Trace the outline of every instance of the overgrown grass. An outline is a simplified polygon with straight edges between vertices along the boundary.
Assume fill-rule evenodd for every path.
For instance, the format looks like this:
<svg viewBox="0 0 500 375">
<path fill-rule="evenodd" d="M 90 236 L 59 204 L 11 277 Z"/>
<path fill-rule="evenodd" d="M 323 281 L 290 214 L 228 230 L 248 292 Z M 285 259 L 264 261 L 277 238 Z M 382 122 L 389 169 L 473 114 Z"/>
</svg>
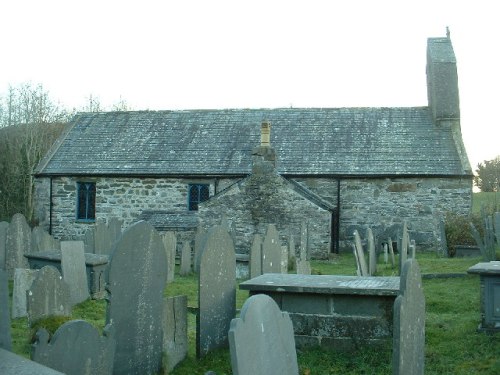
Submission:
<svg viewBox="0 0 500 375">
<path fill-rule="evenodd" d="M 465 276 L 460 278 L 424 279 L 423 283 L 426 300 L 426 323 L 425 374 L 477 374 L 496 375 L 500 374 L 500 334 L 492 335 L 476 332 L 480 321 L 479 302 L 479 278 L 475 276 Z M 320 348 L 298 351 L 298 360 L 301 374 L 391 374 L 392 347 L 383 348 L 377 347 L 372 348 L 368 347 L 353 353 L 335 353 Z M 218 350 L 201 359 L 196 359 L 195 346 L 196 339 L 195 326 L 195 314 L 188 313 L 188 328 L 189 350 L 186 360 L 177 366 L 172 375 L 204 374 L 208 370 L 214 370 L 218 375 L 231 374 L 230 356 L 228 350 Z M 469 267 L 481 261 L 481 258 L 442 258 L 433 253 L 418 253 L 417 257 L 423 274 L 432 273 L 465 273 Z M 312 261 L 313 272 L 317 274 L 332 274 L 355 275 L 355 265 L 353 256 L 349 253 L 338 255 L 332 261 Z M 102 330 L 105 318 L 105 301 L 89 300 L 73 308 L 73 319 L 85 319 Z M 184 294 L 188 296 L 188 306 L 197 307 L 197 279 L 195 275 L 180 278 L 177 273 L 175 282 L 167 286 L 165 295 L 172 296 Z M 13 351 L 28 357 L 32 333 L 28 327 L 26 318 L 12 320 Z M 391 265 L 385 265 L 379 258 L 378 275 L 390 276 L 398 273 Z M 248 296 L 247 292 L 237 291 L 237 307 L 241 307 Z"/>
</svg>

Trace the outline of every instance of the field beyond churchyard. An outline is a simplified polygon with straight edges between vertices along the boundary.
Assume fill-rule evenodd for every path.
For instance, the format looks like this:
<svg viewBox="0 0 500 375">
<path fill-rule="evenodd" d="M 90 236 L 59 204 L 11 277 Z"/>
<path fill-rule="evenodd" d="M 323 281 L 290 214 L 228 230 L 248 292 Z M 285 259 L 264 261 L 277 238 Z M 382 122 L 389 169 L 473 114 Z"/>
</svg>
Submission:
<svg viewBox="0 0 500 375">
<path fill-rule="evenodd" d="M 417 257 L 424 278 L 423 283 L 426 300 L 426 329 L 425 374 L 442 374 L 481 374 L 500 375 L 500 334 L 492 335 L 476 332 L 480 320 L 479 305 L 479 276 L 466 275 L 466 269 L 482 260 L 478 258 L 442 258 L 433 253 L 418 253 Z M 320 349 L 298 351 L 298 361 L 301 374 L 392 374 L 392 348 L 388 347 L 384 350 L 363 347 L 353 353 L 334 353 Z M 230 359 L 228 350 L 220 350 L 212 353 L 201 360 L 196 360 L 195 349 L 195 309 L 197 305 L 197 280 L 195 275 L 181 277 L 176 273 L 176 280 L 166 288 L 166 295 L 171 296 L 184 294 L 188 296 L 189 315 L 189 351 L 187 359 L 174 370 L 171 374 L 203 374 L 210 369 L 219 375 L 231 373 Z M 355 262 L 351 253 L 344 253 L 329 261 L 312 261 L 313 274 L 355 275 Z M 74 308 L 72 319 L 85 319 L 100 329 L 104 327 L 105 313 L 105 301 L 88 300 Z M 13 349 L 16 353 L 29 357 L 29 343 L 34 332 L 28 328 L 26 317 L 12 320 Z M 380 256 L 377 275 L 383 276 L 397 275 L 390 265 L 383 264 Z M 237 307 L 241 308 L 248 295 L 247 291 L 237 291 Z M 456 277 L 435 277 L 435 274 L 451 274 Z M 434 275 L 429 278 L 424 275 Z"/>
</svg>

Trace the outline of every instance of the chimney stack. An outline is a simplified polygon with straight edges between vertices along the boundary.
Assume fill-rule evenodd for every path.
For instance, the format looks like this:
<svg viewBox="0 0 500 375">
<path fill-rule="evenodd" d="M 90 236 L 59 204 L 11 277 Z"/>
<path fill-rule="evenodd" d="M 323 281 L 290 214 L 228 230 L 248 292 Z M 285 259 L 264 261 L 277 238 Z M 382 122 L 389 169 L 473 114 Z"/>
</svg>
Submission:
<svg viewBox="0 0 500 375">
<path fill-rule="evenodd" d="M 260 145 L 254 148 L 252 152 L 252 158 L 253 164 L 252 169 L 252 173 L 256 174 L 275 173 L 276 163 L 276 154 L 275 150 L 271 147 L 270 140 L 271 122 L 264 120 L 261 124 L 261 141 Z"/>
<path fill-rule="evenodd" d="M 271 126 L 270 122 L 266 121 L 263 121 L 261 125 L 261 147 L 270 147 L 270 136 Z"/>
</svg>

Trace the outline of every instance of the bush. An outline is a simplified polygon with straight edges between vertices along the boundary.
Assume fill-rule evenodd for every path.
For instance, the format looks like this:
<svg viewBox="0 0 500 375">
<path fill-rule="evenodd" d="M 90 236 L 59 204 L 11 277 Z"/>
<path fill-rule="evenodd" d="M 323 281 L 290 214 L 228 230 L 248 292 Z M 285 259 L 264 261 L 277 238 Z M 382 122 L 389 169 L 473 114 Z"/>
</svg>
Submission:
<svg viewBox="0 0 500 375">
<path fill-rule="evenodd" d="M 481 231 L 483 227 L 481 221 L 481 217 L 475 214 L 471 215 L 460 215 L 452 212 L 446 213 L 445 222 L 445 232 L 448 250 L 448 255 L 452 258 L 455 254 L 457 245 L 477 246 L 477 245 L 472 235 L 470 227 L 470 223 L 473 223 L 475 227 Z"/>
</svg>

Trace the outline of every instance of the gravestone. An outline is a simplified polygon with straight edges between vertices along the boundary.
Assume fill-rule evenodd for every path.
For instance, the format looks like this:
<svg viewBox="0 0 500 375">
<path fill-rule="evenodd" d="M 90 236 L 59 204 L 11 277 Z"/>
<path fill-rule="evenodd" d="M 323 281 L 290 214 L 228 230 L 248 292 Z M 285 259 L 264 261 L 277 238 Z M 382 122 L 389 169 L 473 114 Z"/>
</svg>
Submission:
<svg viewBox="0 0 500 375">
<path fill-rule="evenodd" d="M 53 315 L 58 316 L 71 316 L 71 302 L 69 286 L 63 279 L 58 270 L 52 266 L 44 266 L 39 272 L 27 293 L 27 308 L 30 324 L 42 318 Z"/>
<path fill-rule="evenodd" d="M 500 242 L 500 212 L 495 212 L 494 215 L 493 220 L 494 218 L 494 227 L 497 244 L 499 244 Z"/>
<path fill-rule="evenodd" d="M 89 291 L 86 268 L 84 250 L 84 245 L 83 241 L 61 241 L 61 266 L 63 278 L 66 282 L 70 289 L 71 303 L 74 305 L 84 301 L 89 298 Z"/>
<path fill-rule="evenodd" d="M 98 331 L 88 322 L 81 320 L 73 320 L 66 323 L 59 327 L 49 341 L 49 333 L 44 329 L 38 330 L 35 336 L 35 341 L 32 345 L 31 350 L 31 359 L 39 363 L 56 370 L 67 374 L 76 375 L 107 375 L 112 374 L 113 368 L 113 361 L 115 349 L 115 341 L 113 337 L 112 328 L 108 325 L 104 330 L 104 336 L 100 336 Z"/>
<path fill-rule="evenodd" d="M 116 349 L 114 361 L 114 374 L 121 374 L 134 373 L 141 374 L 150 374 L 158 372 L 161 366 L 162 360 L 163 333 L 161 319 L 163 311 L 163 293 L 166 283 L 166 274 L 167 262 L 164 247 L 160 235 L 150 224 L 144 221 L 140 221 L 128 228 L 115 243 L 109 263 L 107 275 L 107 286 L 109 297 L 106 314 L 106 324 L 112 323 L 115 329 Z"/>
<path fill-rule="evenodd" d="M 439 222 L 440 242 L 440 247 L 439 247 L 441 255 L 444 257 L 448 257 L 448 248 L 446 236 L 445 221 L 443 217 Z"/>
<path fill-rule="evenodd" d="M 199 277 L 198 299 L 199 303 L 199 310 L 197 318 L 197 354 L 199 358 L 216 348 L 227 346 L 227 335 L 231 320 L 235 315 L 236 293 L 236 259 L 233 241 L 228 233 L 221 226 L 216 226 L 210 229 L 201 258 Z"/>
<path fill-rule="evenodd" d="M 267 228 L 266 234 L 263 241 L 262 250 L 262 273 L 281 273 L 281 247 L 279 239 L 279 234 L 274 224 L 269 224 Z"/>
<path fill-rule="evenodd" d="M 409 259 L 403 265 L 400 280 L 400 294 L 396 299 L 394 305 L 393 351 L 393 373 L 404 375 L 417 375 L 424 374 L 425 321 L 425 298 L 423 293 L 421 276 L 419 267 L 417 261 L 413 259 Z"/>
<path fill-rule="evenodd" d="M 8 307 L 9 305 L 9 299 L 8 280 L 6 271 L 0 268 L 0 348 L 11 351 L 12 347 L 12 343 L 10 330 L 11 328 L 10 316 Z"/>
<path fill-rule="evenodd" d="M 309 275 L 311 274 L 311 270 L 310 261 L 300 259 L 296 261 L 296 273 L 298 274 Z"/>
<path fill-rule="evenodd" d="M 183 276 L 189 275 L 191 272 L 191 247 L 189 243 L 189 241 L 184 241 L 181 253 L 180 275 Z"/>
<path fill-rule="evenodd" d="M 369 273 L 367 265 L 361 240 L 360 236 L 357 230 L 354 230 L 354 242 L 355 246 L 354 250 L 356 251 L 355 256 L 356 259 L 358 263 L 360 274 L 359 276 L 369 276 Z"/>
<path fill-rule="evenodd" d="M 262 238 L 260 234 L 256 234 L 255 233 L 250 252 L 250 278 L 256 277 L 262 274 Z"/>
<path fill-rule="evenodd" d="M 286 274 L 287 272 L 288 274 L 288 247 L 283 245 L 281 247 L 281 252 L 280 269 L 281 267 L 280 273 Z"/>
<path fill-rule="evenodd" d="M 308 253 L 308 230 L 306 222 L 302 222 L 301 227 L 300 248 L 300 258 L 304 260 L 309 260 Z"/>
<path fill-rule="evenodd" d="M 24 269 L 16 268 L 14 275 L 13 291 L 12 300 L 12 318 L 26 317 L 28 315 L 27 308 L 27 292 L 31 287 L 40 270 Z"/>
<path fill-rule="evenodd" d="M 106 224 L 104 221 L 99 221 L 95 224 L 94 243 L 94 250 L 96 254 L 110 255 L 114 244 L 117 239 L 121 236 L 122 230 L 122 221 L 112 217 L 108 221 Z"/>
<path fill-rule="evenodd" d="M 392 239 L 390 236 L 388 239 L 388 245 L 390 257 L 392 267 L 394 268 L 395 266 L 395 258 L 393 246 Z"/>
<path fill-rule="evenodd" d="M 172 371 L 174 367 L 186 357 L 188 349 L 187 322 L 187 296 L 181 295 L 182 296 L 169 297 L 165 298 L 164 305 L 164 311 L 162 317 L 163 331 L 164 335 L 163 340 L 163 350 L 167 357 L 167 364 L 163 363 L 164 367 L 166 366 L 168 372 Z"/>
<path fill-rule="evenodd" d="M 400 272 L 401 274 L 402 270 L 404 264 L 408 258 L 409 237 L 408 232 L 406 220 L 403 225 L 402 235 L 400 243 L 401 243 L 401 246 L 399 250 L 399 260 Z"/>
<path fill-rule="evenodd" d="M 372 276 L 377 272 L 377 258 L 375 246 L 375 242 L 373 234 L 371 228 L 368 228 L 366 233 L 367 239 L 367 243 L 369 258 L 369 275 Z"/>
<path fill-rule="evenodd" d="M 197 274 L 199 272 L 199 268 L 201 257 L 202 252 L 207 238 L 207 232 L 200 226 L 199 226 L 196 233 L 195 237 L 194 252 L 194 270 Z"/>
<path fill-rule="evenodd" d="M 6 350 L 0 348 L 0 374 L 5 375 L 65 375 L 62 373 L 57 371 L 30 360 Z"/>
<path fill-rule="evenodd" d="M 6 246 L 6 240 L 7 228 L 9 227 L 9 223 L 4 221 L 3 221 L 1 222 L 0 223 L 0 269 L 1 269 L 5 270 Z"/>
<path fill-rule="evenodd" d="M 162 237 L 162 239 L 165 249 L 167 261 L 167 283 L 170 283 L 174 281 L 175 269 L 175 260 L 176 254 L 177 240 L 176 236 L 174 232 L 168 231 Z"/>
<path fill-rule="evenodd" d="M 356 250 L 356 246 L 353 242 L 352 247 L 355 260 L 356 268 L 356 273 L 358 277 L 362 276 L 361 268 L 360 267 L 360 263 L 358 257 L 357 248 Z"/>
<path fill-rule="evenodd" d="M 270 297 L 264 294 L 258 294 L 250 297 L 243 306 L 240 317 L 232 320 L 229 332 L 229 337 L 232 372 L 236 375 L 272 374 L 299 374 L 295 345 L 293 325 L 288 313 L 281 312 L 275 301 Z"/>
<path fill-rule="evenodd" d="M 6 256 L 5 263 L 9 279 L 13 277 L 15 268 L 29 268 L 27 259 L 23 256 L 31 251 L 31 230 L 25 218 L 22 214 L 16 213 L 18 214 L 13 215 L 12 219 L 6 232 Z"/>
<path fill-rule="evenodd" d="M 295 263 L 296 257 L 295 241 L 293 235 L 290 235 L 289 237 L 288 248 L 289 246 L 288 253 L 288 257 L 289 263 Z"/>
<path fill-rule="evenodd" d="M 384 262 L 384 264 L 388 264 L 388 246 L 385 242 L 383 245 Z"/>
<path fill-rule="evenodd" d="M 60 250 L 60 241 L 52 237 L 46 230 L 39 226 L 33 228 L 31 235 L 31 244 L 32 246 L 31 253 L 41 252 L 48 251 L 55 251 Z"/>
<path fill-rule="evenodd" d="M 411 257 L 412 259 L 416 259 L 416 243 L 414 239 L 412 239 L 409 246 Z"/>
</svg>

